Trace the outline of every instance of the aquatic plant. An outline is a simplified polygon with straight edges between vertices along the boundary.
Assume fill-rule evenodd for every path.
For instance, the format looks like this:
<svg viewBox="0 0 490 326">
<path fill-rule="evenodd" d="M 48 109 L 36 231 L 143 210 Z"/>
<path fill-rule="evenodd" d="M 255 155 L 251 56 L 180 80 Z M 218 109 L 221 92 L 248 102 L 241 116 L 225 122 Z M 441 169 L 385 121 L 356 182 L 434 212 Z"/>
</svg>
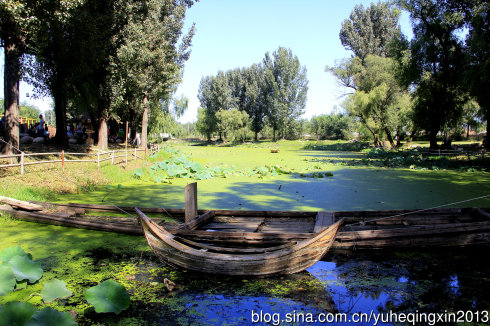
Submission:
<svg viewBox="0 0 490 326">
<path fill-rule="evenodd" d="M 113 280 L 109 279 L 97 285 L 86 290 L 86 298 L 88 302 L 94 306 L 96 312 L 112 312 L 118 314 L 122 311 L 128 308 L 130 304 L 130 297 L 124 286 Z"/>
</svg>

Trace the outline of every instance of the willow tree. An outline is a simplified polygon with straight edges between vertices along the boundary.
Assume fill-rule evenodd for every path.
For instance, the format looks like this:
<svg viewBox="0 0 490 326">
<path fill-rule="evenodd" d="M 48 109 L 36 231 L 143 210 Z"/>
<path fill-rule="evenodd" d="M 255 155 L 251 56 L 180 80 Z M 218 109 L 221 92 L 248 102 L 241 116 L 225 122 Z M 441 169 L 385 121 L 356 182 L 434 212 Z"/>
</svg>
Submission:
<svg viewBox="0 0 490 326">
<path fill-rule="evenodd" d="M 136 107 L 134 109 L 141 113 L 142 119 L 141 136 L 142 146 L 147 146 L 148 115 L 150 110 L 150 102 L 155 104 L 169 99 L 181 80 L 184 63 L 189 59 L 191 42 L 194 32 L 194 26 L 183 36 L 182 32 L 186 10 L 194 3 L 190 0 L 145 0 L 135 2 L 127 1 L 124 11 L 130 13 L 127 25 L 122 29 L 121 36 L 122 43 L 118 50 L 113 62 L 115 81 L 112 82 L 116 99 L 123 99 L 128 92 L 135 100 Z"/>
</svg>

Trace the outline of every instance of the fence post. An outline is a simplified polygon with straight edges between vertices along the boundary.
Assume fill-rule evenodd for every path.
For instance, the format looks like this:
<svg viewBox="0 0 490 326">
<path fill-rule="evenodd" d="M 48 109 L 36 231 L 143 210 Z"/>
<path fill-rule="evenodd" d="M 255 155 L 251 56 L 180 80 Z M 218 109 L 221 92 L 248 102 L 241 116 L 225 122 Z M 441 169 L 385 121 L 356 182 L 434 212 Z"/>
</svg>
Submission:
<svg viewBox="0 0 490 326">
<path fill-rule="evenodd" d="M 24 175 L 24 152 L 21 152 L 21 163 L 20 161 L 21 167 L 21 175 Z"/>
<path fill-rule="evenodd" d="M 137 156 L 137 150 L 135 146 L 134 153 L 134 160 L 136 160 Z"/>
<path fill-rule="evenodd" d="M 100 152 L 98 152 L 97 155 L 97 161 L 98 169 L 100 169 Z"/>
<path fill-rule="evenodd" d="M 114 151 L 112 151 L 112 165 L 114 165 Z"/>
<path fill-rule="evenodd" d="M 128 135 L 128 121 L 126 121 L 126 127 L 125 144 L 125 148 L 126 156 L 125 163 L 127 166 L 128 155 L 127 151 Z"/>
<path fill-rule="evenodd" d="M 65 162 L 64 154 L 64 150 L 62 150 L 61 154 L 62 158 L 61 156 L 62 164 L 62 171 L 64 171 L 64 160 Z"/>
</svg>

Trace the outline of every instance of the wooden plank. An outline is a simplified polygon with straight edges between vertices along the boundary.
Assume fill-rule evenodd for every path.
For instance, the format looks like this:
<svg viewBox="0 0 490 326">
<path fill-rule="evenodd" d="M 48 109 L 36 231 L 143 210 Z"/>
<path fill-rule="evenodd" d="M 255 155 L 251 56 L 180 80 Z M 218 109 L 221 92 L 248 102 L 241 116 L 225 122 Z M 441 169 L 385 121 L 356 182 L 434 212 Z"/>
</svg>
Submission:
<svg viewBox="0 0 490 326">
<path fill-rule="evenodd" d="M 7 197 L 3 196 L 0 196 L 0 202 L 16 207 L 26 210 L 31 211 L 39 211 L 44 209 L 44 207 L 43 206 L 24 201 L 22 201 Z"/>
<path fill-rule="evenodd" d="M 220 252 L 241 253 L 261 253 L 274 251 L 294 246 L 297 242 L 292 242 L 281 245 L 262 248 L 240 248 L 222 247 L 207 245 L 200 243 L 195 242 L 185 238 L 175 237 L 176 240 L 196 247 L 201 248 L 212 251 Z"/>
<path fill-rule="evenodd" d="M 489 220 L 490 220 L 490 214 L 486 212 L 481 209 L 477 208 L 476 210 L 479 215 L 480 216 Z"/>
<path fill-rule="evenodd" d="M 333 212 L 318 212 L 316 218 L 316 220 L 313 232 L 316 233 L 320 232 L 334 223 L 335 217 Z"/>
<path fill-rule="evenodd" d="M 215 215 L 214 211 L 209 211 L 202 215 L 201 215 L 189 222 L 187 222 L 187 215 L 186 218 L 186 227 L 191 230 L 194 230 L 198 228 L 202 225 L 206 223 L 211 220 L 214 216 Z"/>
<path fill-rule="evenodd" d="M 197 206 L 198 208 L 197 199 L 197 184 L 195 181 L 194 183 L 188 184 L 185 188 L 185 223 L 188 224 L 192 222 L 198 215 L 198 211 Z"/>
</svg>

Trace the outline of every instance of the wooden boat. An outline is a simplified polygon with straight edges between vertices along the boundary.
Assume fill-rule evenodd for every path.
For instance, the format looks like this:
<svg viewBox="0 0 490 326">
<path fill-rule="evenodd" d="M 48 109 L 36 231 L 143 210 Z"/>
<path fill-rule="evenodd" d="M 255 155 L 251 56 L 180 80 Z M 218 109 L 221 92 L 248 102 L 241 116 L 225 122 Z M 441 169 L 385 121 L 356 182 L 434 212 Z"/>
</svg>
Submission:
<svg viewBox="0 0 490 326">
<path fill-rule="evenodd" d="M 334 222 L 343 218 L 344 222 L 333 243 L 332 249 L 375 249 L 408 247 L 412 248 L 425 247 L 442 247 L 480 245 L 490 244 L 490 208 L 446 208 L 427 210 L 354 211 L 330 212 Z M 145 214 L 150 215 L 153 220 L 174 235 L 196 242 L 210 243 L 219 246 L 260 244 L 275 246 L 311 238 L 314 232 L 317 218 L 326 214 L 316 212 L 249 211 L 239 210 L 215 210 L 213 219 L 206 224 L 193 230 L 182 228 L 184 217 L 184 209 L 140 208 Z M 0 211 L 23 220 L 74 227 L 138 235 L 143 235 L 143 230 L 134 217 L 122 216 L 109 216 L 124 210 L 131 214 L 135 213 L 134 207 L 116 207 L 105 205 L 81 204 L 55 204 L 34 202 L 36 208 L 29 210 L 14 205 L 0 206 Z M 202 215 L 207 211 L 199 210 L 198 214 Z"/>
<path fill-rule="evenodd" d="M 291 274 L 299 272 L 311 266 L 321 259 L 331 246 L 343 220 L 338 221 L 307 239 L 287 243 L 283 245 L 247 248 L 231 247 L 222 247 L 195 242 L 172 234 L 146 216 L 143 212 L 136 208 L 147 242 L 155 254 L 163 261 L 171 265 L 202 272 L 232 275 L 260 275 Z M 197 221 L 213 217 L 215 212 L 209 211 L 199 217 Z M 187 224 L 185 228 L 192 229 L 198 226 L 199 221 L 191 225 Z M 257 233 L 258 237 L 264 233 Z"/>
</svg>

